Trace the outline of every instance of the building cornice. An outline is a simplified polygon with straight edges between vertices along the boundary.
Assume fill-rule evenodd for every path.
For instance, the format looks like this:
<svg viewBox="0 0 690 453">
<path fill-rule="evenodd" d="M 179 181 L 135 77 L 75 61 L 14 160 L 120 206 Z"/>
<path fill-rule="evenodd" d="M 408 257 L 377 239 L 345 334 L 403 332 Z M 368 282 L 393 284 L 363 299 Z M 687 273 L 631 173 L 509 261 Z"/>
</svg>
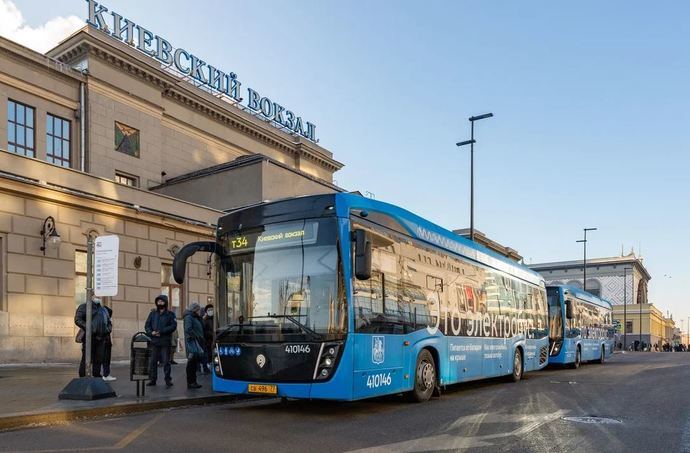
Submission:
<svg viewBox="0 0 690 453">
<path fill-rule="evenodd" d="M 587 265 L 588 269 L 595 266 L 613 266 L 630 264 L 636 267 L 646 278 L 646 280 L 651 280 L 651 276 L 643 264 L 640 258 L 633 256 L 625 256 L 621 257 L 599 258 L 587 259 Z M 530 264 L 529 267 L 537 272 L 563 270 L 567 269 L 582 268 L 583 264 L 583 260 L 574 260 L 570 261 L 553 262 Z"/>
<path fill-rule="evenodd" d="M 342 168 L 343 164 L 330 157 L 328 151 L 283 131 L 231 104 L 227 103 L 165 71 L 150 58 L 131 48 L 126 44 L 108 37 L 100 31 L 87 26 L 64 41 L 47 54 L 66 64 L 71 64 L 83 58 L 93 56 L 106 63 L 159 88 L 163 95 L 216 121 L 221 123 L 271 147 L 278 149 L 290 155 L 306 159 L 330 171 L 337 171 Z"/>
</svg>

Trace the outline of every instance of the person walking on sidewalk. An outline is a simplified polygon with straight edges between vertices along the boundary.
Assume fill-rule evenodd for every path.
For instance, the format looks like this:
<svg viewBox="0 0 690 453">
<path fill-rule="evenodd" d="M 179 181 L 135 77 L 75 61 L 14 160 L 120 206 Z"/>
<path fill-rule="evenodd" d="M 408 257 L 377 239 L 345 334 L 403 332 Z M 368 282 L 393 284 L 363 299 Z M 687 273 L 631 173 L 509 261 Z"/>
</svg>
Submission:
<svg viewBox="0 0 690 453">
<path fill-rule="evenodd" d="M 186 369 L 187 385 L 188 389 L 197 389 L 202 387 L 197 382 L 197 376 L 196 374 L 200 361 L 205 359 L 205 355 L 203 346 L 204 342 L 204 331 L 201 316 L 201 306 L 195 302 L 184 312 L 184 322 L 185 350 L 188 359 Z"/>
<path fill-rule="evenodd" d="M 101 305 L 101 300 L 97 298 L 93 298 L 88 304 L 92 311 L 91 334 L 91 351 L 92 373 L 92 377 L 101 377 L 101 367 L 103 360 L 106 337 L 110 334 L 112 327 L 107 311 Z M 81 334 L 82 352 L 81 359 L 78 372 L 80 377 L 86 376 L 85 363 L 85 354 L 86 344 L 85 340 L 87 309 L 87 303 L 83 303 L 78 306 L 75 315 L 75 323 L 85 334 Z"/>
<path fill-rule="evenodd" d="M 145 324 L 145 330 L 147 335 L 151 338 L 152 352 L 149 364 L 149 379 L 148 386 L 155 386 L 157 379 L 157 365 L 159 361 L 163 364 L 166 386 L 171 388 L 172 384 L 170 359 L 169 355 L 170 351 L 171 336 L 177 328 L 177 324 L 174 313 L 168 310 L 168 297 L 165 295 L 160 295 L 155 298 L 156 309 L 152 310 L 149 314 Z"/>
<path fill-rule="evenodd" d="M 112 328 L 111 331 L 107 336 L 105 340 L 104 347 L 104 356 L 102 366 L 102 372 L 103 380 L 108 381 L 112 381 L 117 379 L 111 375 L 111 366 L 112 344 Z M 112 315 L 113 311 L 110 307 L 104 306 L 104 307 L 108 314 L 109 319 L 112 326 Z"/>
</svg>

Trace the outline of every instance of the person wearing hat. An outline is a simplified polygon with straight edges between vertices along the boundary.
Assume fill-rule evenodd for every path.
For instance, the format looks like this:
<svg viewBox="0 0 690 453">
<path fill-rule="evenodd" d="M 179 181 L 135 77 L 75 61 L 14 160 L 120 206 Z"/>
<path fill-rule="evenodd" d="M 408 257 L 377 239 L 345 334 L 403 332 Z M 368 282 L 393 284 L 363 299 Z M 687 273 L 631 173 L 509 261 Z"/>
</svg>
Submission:
<svg viewBox="0 0 690 453">
<path fill-rule="evenodd" d="M 189 308 L 184 313 L 184 323 L 185 349 L 188 361 L 187 362 L 186 371 L 187 385 L 188 389 L 197 389 L 202 387 L 197 382 L 197 369 L 201 361 L 205 359 L 204 346 L 204 332 L 201 314 L 202 308 L 197 302 L 190 304 Z"/>
<path fill-rule="evenodd" d="M 177 328 L 177 323 L 174 313 L 168 309 L 168 296 L 161 294 L 155 298 L 156 309 L 152 310 L 149 314 L 145 324 L 145 329 L 146 333 L 151 339 L 152 352 L 149 364 L 149 379 L 148 386 L 152 386 L 156 385 L 157 377 L 157 364 L 159 361 L 163 364 L 166 386 L 171 388 L 172 384 L 170 357 L 170 349 L 171 337 L 173 333 Z"/>
</svg>

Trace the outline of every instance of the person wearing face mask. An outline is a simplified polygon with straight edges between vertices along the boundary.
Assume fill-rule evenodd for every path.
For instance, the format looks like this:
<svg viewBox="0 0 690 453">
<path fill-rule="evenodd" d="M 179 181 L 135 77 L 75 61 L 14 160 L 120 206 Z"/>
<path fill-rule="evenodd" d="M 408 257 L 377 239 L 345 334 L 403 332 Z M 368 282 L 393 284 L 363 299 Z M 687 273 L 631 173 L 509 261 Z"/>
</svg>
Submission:
<svg viewBox="0 0 690 453">
<path fill-rule="evenodd" d="M 91 333 L 91 353 L 92 377 L 101 377 L 101 366 L 103 362 L 105 349 L 105 342 L 112 330 L 112 325 L 108 313 L 101 304 L 101 300 L 94 297 L 89 303 L 92 312 Z M 79 305 L 75 314 L 75 323 L 82 331 L 86 331 L 87 304 L 85 303 Z M 80 377 L 86 376 L 85 363 L 85 354 L 86 344 L 84 337 L 85 333 L 81 335 L 82 351 L 81 359 L 78 372 Z"/>
<path fill-rule="evenodd" d="M 157 365 L 159 361 L 163 364 L 166 386 L 171 388 L 172 382 L 170 360 L 170 349 L 171 337 L 173 333 L 177 328 L 177 324 L 174 313 L 168 309 L 168 299 L 167 295 L 160 295 L 155 298 L 156 309 L 152 310 L 149 314 L 145 324 L 145 330 L 147 334 L 151 339 L 152 352 L 149 364 L 149 379 L 148 386 L 155 386 L 157 379 Z"/>
<path fill-rule="evenodd" d="M 206 360 L 202 364 L 204 373 L 208 374 L 210 371 L 209 367 L 212 362 L 212 355 L 214 335 L 214 308 L 213 304 L 207 304 L 204 309 L 205 314 L 203 320 L 203 325 L 205 345 Z"/>
</svg>

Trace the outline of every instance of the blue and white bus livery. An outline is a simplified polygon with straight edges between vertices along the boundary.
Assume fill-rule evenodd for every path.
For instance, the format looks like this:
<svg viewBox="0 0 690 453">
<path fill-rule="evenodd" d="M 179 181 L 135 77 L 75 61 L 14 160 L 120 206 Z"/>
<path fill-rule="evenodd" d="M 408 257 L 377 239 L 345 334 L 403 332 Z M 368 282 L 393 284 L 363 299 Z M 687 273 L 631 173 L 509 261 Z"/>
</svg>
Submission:
<svg viewBox="0 0 690 453">
<path fill-rule="evenodd" d="M 596 361 L 603 364 L 613 353 L 614 343 L 614 329 L 612 321 L 612 305 L 607 301 L 573 286 L 546 286 L 549 309 L 550 364 L 566 364 L 577 369 L 583 361 Z"/>
<path fill-rule="evenodd" d="M 549 342 L 546 294 L 542 276 L 525 267 L 396 206 L 351 194 L 342 193 L 295 198 L 264 203 L 232 211 L 220 218 L 216 241 L 187 244 L 177 254 L 173 265 L 176 281 L 184 281 L 185 260 L 196 251 L 216 253 L 218 275 L 216 352 L 213 380 L 214 390 L 242 394 L 263 394 L 294 398 L 353 400 L 404 392 L 416 401 L 425 401 L 445 385 L 503 375 L 519 380 L 525 372 L 540 369 L 547 365 Z"/>
</svg>

